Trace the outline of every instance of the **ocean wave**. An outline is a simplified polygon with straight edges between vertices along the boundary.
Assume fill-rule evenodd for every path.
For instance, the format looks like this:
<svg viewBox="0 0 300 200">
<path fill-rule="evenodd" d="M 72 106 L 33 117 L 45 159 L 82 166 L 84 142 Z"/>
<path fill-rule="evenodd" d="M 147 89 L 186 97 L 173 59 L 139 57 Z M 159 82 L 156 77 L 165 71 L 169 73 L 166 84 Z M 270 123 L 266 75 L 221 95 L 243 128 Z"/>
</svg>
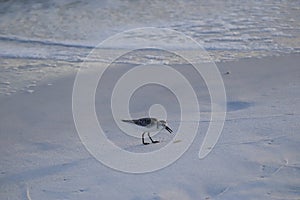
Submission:
<svg viewBox="0 0 300 200">
<path fill-rule="evenodd" d="M 218 62 L 236 60 L 247 57 L 258 57 L 288 53 L 299 52 L 300 46 L 299 12 L 300 8 L 300 1 L 289 0 L 283 1 L 273 1 L 269 0 L 241 2 L 237 0 L 225 1 L 199 1 L 195 0 L 185 1 L 174 0 L 156 1 L 99 1 L 93 0 L 84 2 L 72 0 L 51 2 L 31 0 L 32 1 L 0 1 L 0 65 L 0 84 L 10 82 L 9 87 L 6 83 L 0 85 L 0 91 L 17 91 L 20 86 L 14 86 L 14 82 L 7 79 L 24 80 L 37 80 L 41 73 L 47 77 L 50 73 L 57 74 L 63 71 L 77 69 L 82 62 L 93 62 L 110 63 L 111 55 L 87 57 L 93 49 L 103 41 L 114 35 L 133 28 L 150 27 L 156 27 L 172 29 L 180 32 L 197 41 L 214 61 Z M 166 45 L 183 50 L 188 50 L 188 46 L 184 46 L 184 42 L 169 35 L 158 37 L 154 35 L 127 35 L 123 41 L 116 42 L 115 46 L 106 47 L 110 51 L 116 51 L 120 48 L 130 48 L 134 46 L 144 46 L 143 36 L 150 41 L 162 41 L 162 47 Z M 122 56 L 116 63 L 127 64 L 141 64 L 149 62 L 159 64 L 179 64 L 183 62 L 175 56 L 163 56 L 141 51 L 140 53 Z M 39 63 L 27 73 L 32 63 Z M 199 57 L 201 62 L 208 57 Z M 46 67 L 43 63 L 50 63 Z"/>
</svg>

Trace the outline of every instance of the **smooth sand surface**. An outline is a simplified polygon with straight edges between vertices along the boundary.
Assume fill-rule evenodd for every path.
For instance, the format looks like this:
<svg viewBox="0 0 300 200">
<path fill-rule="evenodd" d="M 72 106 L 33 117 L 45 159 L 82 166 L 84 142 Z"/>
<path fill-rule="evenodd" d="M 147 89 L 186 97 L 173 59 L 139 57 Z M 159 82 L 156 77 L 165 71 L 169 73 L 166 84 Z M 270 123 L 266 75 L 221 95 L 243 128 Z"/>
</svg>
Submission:
<svg viewBox="0 0 300 200">
<path fill-rule="evenodd" d="M 75 128 L 72 113 L 72 91 L 75 74 L 61 79 L 49 80 L 50 85 L 45 84 L 36 87 L 33 93 L 20 93 L 0 98 L 0 199 L 110 199 L 236 199 L 299 199 L 300 195 L 300 123 L 300 70 L 299 66 L 300 58 L 299 54 L 257 59 L 244 59 L 239 61 L 223 63 L 217 63 L 224 80 L 227 96 L 227 116 L 221 137 L 212 152 L 203 160 L 198 159 L 199 148 L 208 125 L 208 121 L 203 118 L 200 122 L 200 128 L 195 140 L 187 152 L 178 160 L 170 166 L 155 172 L 143 174 L 127 174 L 110 169 L 99 162 L 89 154 L 80 140 Z M 141 145 L 139 138 L 123 137 L 119 138 L 115 128 L 105 125 L 107 133 L 114 133 L 108 137 L 123 148 L 130 151 L 144 151 L 145 147 Z M 166 132 L 156 136 L 166 142 L 171 138 Z M 170 121 L 170 126 L 176 127 L 176 121 Z M 110 106 L 103 103 L 97 102 L 101 106 Z M 169 117 L 175 119 L 171 112 Z M 97 113 L 101 115 L 101 108 Z"/>
</svg>

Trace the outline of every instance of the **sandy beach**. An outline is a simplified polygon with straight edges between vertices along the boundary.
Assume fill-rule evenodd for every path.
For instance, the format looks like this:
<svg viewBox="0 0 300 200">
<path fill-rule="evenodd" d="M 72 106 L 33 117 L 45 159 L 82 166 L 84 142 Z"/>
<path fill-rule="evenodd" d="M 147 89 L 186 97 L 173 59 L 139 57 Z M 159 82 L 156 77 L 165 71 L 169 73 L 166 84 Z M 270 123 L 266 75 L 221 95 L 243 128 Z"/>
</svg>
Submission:
<svg viewBox="0 0 300 200">
<path fill-rule="evenodd" d="M 300 137 L 299 133 L 300 105 L 300 1 L 291 0 L 209 1 L 188 0 L 140 1 L 128 1 L 120 0 L 106 1 L 88 0 L 40 1 L 36 0 L 20 1 L 0 1 L 0 200 L 75 200 L 79 199 L 166 200 L 257 200 L 300 200 Z M 144 117 L 156 117 L 161 123 L 143 127 L 122 122 Z M 149 145 L 143 145 L 142 136 Z M 143 122 L 157 122 L 148 119 Z"/>
<path fill-rule="evenodd" d="M 201 161 L 198 157 L 198 151 L 208 125 L 208 120 L 200 119 L 200 126 L 197 135 L 190 148 L 173 164 L 156 172 L 141 174 L 129 174 L 117 171 L 105 166 L 89 154 L 82 143 L 75 128 L 72 112 L 72 92 L 76 71 L 66 77 L 47 80 L 35 87 L 35 91 L 31 93 L 21 91 L 9 96 L 1 96 L 0 101 L 0 199 L 26 199 L 30 200 L 41 199 L 155 199 L 287 199 L 300 199 L 300 193 L 300 145 L 299 125 L 300 113 L 300 72 L 299 68 L 300 58 L 299 54 L 288 54 L 276 57 L 242 59 L 238 61 L 217 63 L 225 85 L 227 100 L 227 115 L 222 134 L 217 144 L 210 154 Z M 142 151 L 153 148 L 140 145 L 140 139 L 128 137 L 117 138 L 116 129 L 110 129 L 106 126 L 108 137 L 130 151 Z M 172 137 L 165 133 L 161 133 L 153 137 L 166 142 Z M 168 125 L 176 127 L 176 123 L 171 121 Z"/>
</svg>

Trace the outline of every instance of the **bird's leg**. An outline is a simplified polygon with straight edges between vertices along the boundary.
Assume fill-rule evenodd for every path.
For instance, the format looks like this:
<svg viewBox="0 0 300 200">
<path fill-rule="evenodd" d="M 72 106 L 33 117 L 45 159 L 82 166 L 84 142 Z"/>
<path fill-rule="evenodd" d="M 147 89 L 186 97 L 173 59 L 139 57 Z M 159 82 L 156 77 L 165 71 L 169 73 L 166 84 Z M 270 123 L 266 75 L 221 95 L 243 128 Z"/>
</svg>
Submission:
<svg viewBox="0 0 300 200">
<path fill-rule="evenodd" d="M 150 132 L 148 132 L 148 136 L 150 139 L 152 143 L 159 143 L 159 141 L 157 141 L 153 140 L 150 136 Z"/>
<path fill-rule="evenodd" d="M 142 143 L 145 145 L 147 145 L 150 144 L 144 141 L 144 136 L 146 132 L 143 132 L 142 137 Z"/>
</svg>

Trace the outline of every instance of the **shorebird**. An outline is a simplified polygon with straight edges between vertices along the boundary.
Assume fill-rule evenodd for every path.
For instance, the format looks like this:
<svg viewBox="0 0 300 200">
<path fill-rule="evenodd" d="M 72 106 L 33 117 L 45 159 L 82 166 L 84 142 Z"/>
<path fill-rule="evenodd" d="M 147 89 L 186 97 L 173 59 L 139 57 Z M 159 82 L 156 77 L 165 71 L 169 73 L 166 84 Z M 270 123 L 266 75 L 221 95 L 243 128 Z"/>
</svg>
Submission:
<svg viewBox="0 0 300 200">
<path fill-rule="evenodd" d="M 173 132 L 171 128 L 168 127 L 166 121 L 164 120 L 159 120 L 155 118 L 142 118 L 138 119 L 126 120 L 121 120 L 124 122 L 133 124 L 137 126 L 141 129 L 143 130 L 142 137 L 142 143 L 145 145 L 147 145 L 151 143 L 145 142 L 144 137 L 144 136 L 147 132 L 147 134 L 152 143 L 159 143 L 159 141 L 156 141 L 151 138 L 150 133 L 151 132 L 161 131 L 161 130 L 165 129 L 169 132 L 171 133 Z"/>
</svg>

